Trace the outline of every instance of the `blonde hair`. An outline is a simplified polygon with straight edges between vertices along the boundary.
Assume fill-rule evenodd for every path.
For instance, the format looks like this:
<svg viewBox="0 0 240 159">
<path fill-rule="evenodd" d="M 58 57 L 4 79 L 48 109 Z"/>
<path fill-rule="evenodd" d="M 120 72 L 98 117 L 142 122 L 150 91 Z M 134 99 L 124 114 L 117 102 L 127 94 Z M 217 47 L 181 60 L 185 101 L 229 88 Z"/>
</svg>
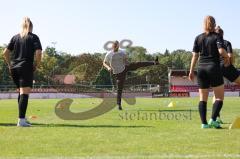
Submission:
<svg viewBox="0 0 240 159">
<path fill-rule="evenodd" d="M 23 20 L 22 25 L 22 29 L 20 34 L 22 38 L 26 37 L 30 31 L 31 32 L 32 32 L 33 26 L 33 25 L 29 17 L 24 17 Z"/>
<path fill-rule="evenodd" d="M 216 22 L 214 17 L 212 16 L 206 16 L 204 20 L 204 30 L 206 34 L 208 34 L 212 32 L 215 32 Z"/>
</svg>

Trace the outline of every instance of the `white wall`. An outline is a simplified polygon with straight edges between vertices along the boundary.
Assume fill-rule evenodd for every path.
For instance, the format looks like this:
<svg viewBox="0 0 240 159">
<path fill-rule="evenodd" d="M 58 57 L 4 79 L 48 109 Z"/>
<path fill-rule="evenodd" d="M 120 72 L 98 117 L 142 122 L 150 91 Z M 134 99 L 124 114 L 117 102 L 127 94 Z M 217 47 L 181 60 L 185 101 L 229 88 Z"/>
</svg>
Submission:
<svg viewBox="0 0 240 159">
<path fill-rule="evenodd" d="M 105 92 L 101 93 L 83 93 L 79 94 L 69 93 L 31 93 L 30 96 L 31 99 L 54 99 L 71 98 L 111 98 L 116 97 L 116 94 L 108 93 L 104 93 Z M 142 97 L 152 97 L 152 93 L 123 93 L 123 97 L 127 98 Z M 15 99 L 19 96 L 18 95 L 17 93 L 0 93 L 0 99 Z"/>
<path fill-rule="evenodd" d="M 223 94 L 227 97 L 239 97 L 239 92 L 225 92 L 225 94 Z M 197 92 L 190 92 L 190 97 L 199 97 L 199 93 Z M 213 97 L 213 92 L 210 92 L 209 95 L 211 97 Z"/>
</svg>

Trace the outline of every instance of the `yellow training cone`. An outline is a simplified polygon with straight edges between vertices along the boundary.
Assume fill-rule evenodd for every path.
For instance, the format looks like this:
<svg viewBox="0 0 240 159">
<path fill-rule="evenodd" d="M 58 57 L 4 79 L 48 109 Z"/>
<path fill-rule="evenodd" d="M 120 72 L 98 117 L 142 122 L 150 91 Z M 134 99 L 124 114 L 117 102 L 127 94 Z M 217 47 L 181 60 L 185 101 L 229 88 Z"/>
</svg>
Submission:
<svg viewBox="0 0 240 159">
<path fill-rule="evenodd" d="M 229 129 L 240 129 L 240 117 L 237 117 L 234 121 L 230 126 Z"/>
<path fill-rule="evenodd" d="M 34 116 L 29 116 L 29 119 L 37 119 L 37 116 L 33 115 Z"/>
<path fill-rule="evenodd" d="M 168 107 L 175 107 L 176 106 L 175 102 L 170 102 L 168 105 Z"/>
</svg>

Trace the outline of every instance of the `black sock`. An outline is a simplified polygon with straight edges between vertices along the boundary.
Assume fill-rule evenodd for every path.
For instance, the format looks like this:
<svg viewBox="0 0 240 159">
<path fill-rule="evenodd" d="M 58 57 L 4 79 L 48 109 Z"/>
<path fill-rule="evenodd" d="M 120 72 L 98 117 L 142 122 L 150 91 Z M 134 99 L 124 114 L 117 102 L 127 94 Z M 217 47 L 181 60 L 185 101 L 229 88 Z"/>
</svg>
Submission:
<svg viewBox="0 0 240 159">
<path fill-rule="evenodd" d="M 18 105 L 19 103 L 20 97 L 20 93 L 18 93 Z"/>
<path fill-rule="evenodd" d="M 207 114 L 207 102 L 203 101 L 200 101 L 199 104 L 199 112 L 202 123 L 203 124 L 207 124 L 207 118 L 206 120 L 207 116 L 206 118 Z"/>
<path fill-rule="evenodd" d="M 117 105 L 121 106 L 121 102 L 122 94 L 122 90 L 117 90 Z"/>
<path fill-rule="evenodd" d="M 218 100 L 217 99 L 213 105 L 212 112 L 212 117 L 213 121 L 216 121 L 216 119 L 219 114 L 221 110 L 223 105 L 223 101 Z"/>
<path fill-rule="evenodd" d="M 29 95 L 25 94 L 21 94 L 20 96 L 19 103 L 19 118 L 25 118 L 25 116 L 27 108 Z"/>
</svg>

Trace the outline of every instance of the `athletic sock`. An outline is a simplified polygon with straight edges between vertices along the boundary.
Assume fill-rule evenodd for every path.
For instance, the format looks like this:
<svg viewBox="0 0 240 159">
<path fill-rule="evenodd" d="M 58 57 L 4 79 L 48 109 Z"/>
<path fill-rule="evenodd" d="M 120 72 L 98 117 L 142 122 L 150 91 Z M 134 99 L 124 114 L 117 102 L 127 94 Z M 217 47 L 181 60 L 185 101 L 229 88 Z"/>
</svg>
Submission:
<svg viewBox="0 0 240 159">
<path fill-rule="evenodd" d="M 19 104 L 19 118 L 22 119 L 24 118 L 25 120 L 26 109 L 27 111 L 28 101 L 29 95 L 27 94 L 22 94 L 20 95 Z"/>
<path fill-rule="evenodd" d="M 117 90 L 117 105 L 120 105 L 121 107 L 121 102 L 122 94 L 122 90 Z"/>
<path fill-rule="evenodd" d="M 218 100 L 217 99 L 213 105 L 212 112 L 212 120 L 215 121 L 216 121 L 216 119 L 219 114 L 221 110 L 223 105 L 223 101 Z"/>
<path fill-rule="evenodd" d="M 207 118 L 206 120 L 207 112 L 207 102 L 203 101 L 200 101 L 199 104 L 199 112 L 202 123 L 203 124 L 207 124 Z"/>
<path fill-rule="evenodd" d="M 20 91 L 18 94 L 18 102 L 19 104 L 20 96 Z"/>
</svg>

